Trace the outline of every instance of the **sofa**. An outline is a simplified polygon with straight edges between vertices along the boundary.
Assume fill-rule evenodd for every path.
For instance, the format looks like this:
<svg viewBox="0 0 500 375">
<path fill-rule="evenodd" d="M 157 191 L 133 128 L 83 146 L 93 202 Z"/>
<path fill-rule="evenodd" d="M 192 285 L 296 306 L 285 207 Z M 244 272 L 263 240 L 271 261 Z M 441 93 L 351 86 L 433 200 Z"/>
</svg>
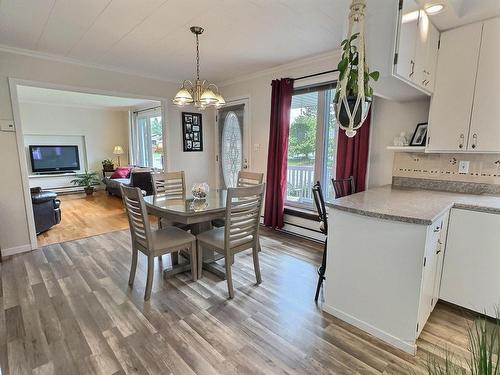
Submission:
<svg viewBox="0 0 500 375">
<path fill-rule="evenodd" d="M 39 234 L 46 231 L 55 225 L 60 223 L 61 219 L 61 214 L 60 201 L 57 197 L 57 193 L 50 191 L 44 191 L 39 187 L 31 188 L 31 197 L 35 223 L 36 233 Z"/>
<path fill-rule="evenodd" d="M 139 169 L 137 170 L 131 170 L 129 176 L 122 178 L 115 178 L 104 176 L 103 181 L 106 187 L 105 190 L 111 195 L 113 195 L 121 197 L 121 193 L 120 186 L 123 185 L 128 186 L 137 187 L 144 191 L 146 195 L 153 195 L 154 191 L 152 178 L 150 170 Z"/>
</svg>

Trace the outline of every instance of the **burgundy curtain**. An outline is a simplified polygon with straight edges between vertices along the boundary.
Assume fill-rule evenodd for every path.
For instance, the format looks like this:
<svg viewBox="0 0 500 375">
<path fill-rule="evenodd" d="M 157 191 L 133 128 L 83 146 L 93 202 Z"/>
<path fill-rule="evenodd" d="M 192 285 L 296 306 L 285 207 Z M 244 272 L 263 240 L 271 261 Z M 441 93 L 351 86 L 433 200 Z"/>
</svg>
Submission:
<svg viewBox="0 0 500 375">
<path fill-rule="evenodd" d="M 290 112 L 293 89 L 293 80 L 288 78 L 284 78 L 279 80 L 272 80 L 272 90 L 269 140 L 266 188 L 264 219 L 264 225 L 273 228 L 282 228 L 284 224 L 284 203 L 286 191 L 286 181 L 289 131 Z"/>
<path fill-rule="evenodd" d="M 354 176 L 356 192 L 364 191 L 366 187 L 366 178 L 368 158 L 371 113 L 369 112 L 367 117 L 360 129 L 358 129 L 356 135 L 352 138 L 348 138 L 343 130 L 339 129 L 337 149 L 336 178 L 341 179 L 349 178 L 350 176 Z"/>
</svg>

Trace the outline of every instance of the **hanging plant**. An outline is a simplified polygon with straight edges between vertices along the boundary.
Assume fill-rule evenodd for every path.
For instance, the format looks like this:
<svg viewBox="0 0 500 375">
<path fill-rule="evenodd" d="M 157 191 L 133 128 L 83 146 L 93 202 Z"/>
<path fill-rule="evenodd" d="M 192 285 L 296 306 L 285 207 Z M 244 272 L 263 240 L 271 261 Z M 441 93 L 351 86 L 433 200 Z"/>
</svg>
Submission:
<svg viewBox="0 0 500 375">
<path fill-rule="evenodd" d="M 373 93 L 373 89 L 370 85 L 370 81 L 377 81 L 379 78 L 379 71 L 370 72 L 366 62 L 364 39 L 364 11 L 366 6 L 363 0 L 353 0 L 350 8 L 348 37 L 341 43 L 342 51 L 341 59 L 338 65 L 339 75 L 339 81 L 334 101 L 336 109 L 337 120 L 341 128 L 345 130 L 348 137 L 353 137 L 366 118 L 372 99 Z M 353 29 L 358 29 L 358 32 L 353 33 Z"/>
</svg>

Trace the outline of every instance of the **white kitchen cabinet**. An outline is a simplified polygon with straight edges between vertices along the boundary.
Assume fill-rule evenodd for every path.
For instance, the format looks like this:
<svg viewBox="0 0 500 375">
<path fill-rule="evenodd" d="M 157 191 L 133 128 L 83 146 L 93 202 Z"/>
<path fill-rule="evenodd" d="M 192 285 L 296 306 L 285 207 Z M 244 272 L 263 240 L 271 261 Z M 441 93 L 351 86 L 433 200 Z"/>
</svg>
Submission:
<svg viewBox="0 0 500 375">
<path fill-rule="evenodd" d="M 443 243 L 446 241 L 446 232 L 448 215 L 445 215 L 427 228 L 427 232 L 425 249 L 423 270 L 418 317 L 418 328 L 417 335 L 420 333 L 434 308 L 438 298 L 439 285 L 441 278 L 443 254 L 442 256 Z"/>
<path fill-rule="evenodd" d="M 475 85 L 475 78 L 481 38 L 482 24 L 477 23 L 441 33 L 441 37 L 436 74 L 436 79 L 429 117 L 427 151 L 466 151 L 469 132 L 470 121 Z"/>
<path fill-rule="evenodd" d="M 500 67 L 500 18 L 496 18 L 488 21 L 484 22 L 477 74 L 474 101 L 470 131 L 468 149 L 478 152 L 500 152 L 500 127 L 498 123 L 500 116 L 500 75 L 498 71 Z"/>
<path fill-rule="evenodd" d="M 419 11 L 418 28 L 415 53 L 415 59 L 414 74 L 412 78 L 413 82 L 429 92 L 433 92 L 434 86 L 435 70 L 437 59 L 439 40 L 440 35 L 438 30 L 430 21 L 428 15 L 422 10 Z"/>
<path fill-rule="evenodd" d="M 427 150 L 431 152 L 453 152 L 457 151 L 474 152 L 500 152 L 500 128 L 497 123 L 500 116 L 500 77 L 498 70 L 500 63 L 500 17 L 489 20 L 465 26 L 442 33 L 438 58 L 435 87 L 430 109 Z"/>
<path fill-rule="evenodd" d="M 396 44 L 394 74 L 398 77 L 427 93 L 432 93 L 434 86 L 434 79 L 439 39 L 439 32 L 430 20 L 424 10 L 420 9 L 418 4 L 413 0 L 405 0 L 402 4 L 400 20 L 398 31 Z"/>
<path fill-rule="evenodd" d="M 452 303 L 494 317 L 495 313 L 495 308 L 500 306 L 500 215 L 452 208 L 450 218 L 446 246 L 442 279 L 439 298 Z"/>
<path fill-rule="evenodd" d="M 436 282 L 441 279 L 441 257 L 439 240 L 445 238 L 442 227 L 447 218 L 441 217 L 428 225 L 386 220 L 329 208 L 328 252 L 326 274 L 324 310 L 345 321 L 411 354 L 415 354 L 417 339 L 435 305 Z"/>
</svg>

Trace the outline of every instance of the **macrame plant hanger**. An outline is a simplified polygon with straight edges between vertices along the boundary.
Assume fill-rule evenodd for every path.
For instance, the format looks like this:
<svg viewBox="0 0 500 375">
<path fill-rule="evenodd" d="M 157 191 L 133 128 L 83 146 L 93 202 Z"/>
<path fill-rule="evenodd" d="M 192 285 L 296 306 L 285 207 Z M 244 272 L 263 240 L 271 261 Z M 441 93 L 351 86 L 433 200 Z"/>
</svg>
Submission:
<svg viewBox="0 0 500 375">
<path fill-rule="evenodd" d="M 336 105 L 336 114 L 340 129 L 345 130 L 347 137 L 354 137 L 357 131 L 362 125 L 368 114 L 370 103 L 365 97 L 365 88 L 364 77 L 366 69 L 365 52 L 364 21 L 366 4 L 364 0 L 352 0 L 350 8 L 348 31 L 347 40 L 351 38 L 354 33 L 358 32 L 357 43 L 352 43 L 357 46 L 358 58 L 357 94 L 354 105 L 351 97 L 349 98 L 351 103 L 349 103 L 347 94 L 347 85 L 349 77 L 351 73 L 351 67 L 349 63 L 347 70 L 340 82 L 340 95 Z M 348 124 L 342 124 L 339 118 L 341 111 L 348 116 Z M 361 116 L 355 116 L 361 109 Z"/>
</svg>

